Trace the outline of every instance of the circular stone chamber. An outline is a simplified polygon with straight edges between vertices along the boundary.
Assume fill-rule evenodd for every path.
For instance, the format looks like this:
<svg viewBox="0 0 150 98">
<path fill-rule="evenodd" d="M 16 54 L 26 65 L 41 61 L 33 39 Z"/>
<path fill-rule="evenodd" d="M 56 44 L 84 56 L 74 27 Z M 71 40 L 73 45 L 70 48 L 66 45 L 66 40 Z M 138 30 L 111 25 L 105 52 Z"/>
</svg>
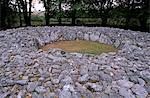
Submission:
<svg viewBox="0 0 150 98">
<path fill-rule="evenodd" d="M 4 31 L 0 31 L 0 98 L 6 98 L 4 97 L 13 98 L 47 98 L 51 97 L 58 98 L 150 98 L 150 88 L 150 33 L 137 31 L 125 30 L 116 28 L 100 27 L 58 27 L 60 26 L 52 27 L 25 27 L 14 29 L 9 29 Z M 116 49 L 118 49 L 117 52 L 112 52 L 104 53 L 96 55 L 89 55 L 87 54 L 74 52 L 74 53 L 67 52 L 61 49 L 53 48 L 49 48 L 45 51 L 41 48 L 51 43 L 51 45 L 55 44 L 59 44 L 64 45 L 60 42 L 70 42 L 72 41 L 82 42 L 87 41 L 89 44 L 94 42 L 113 46 Z"/>
</svg>

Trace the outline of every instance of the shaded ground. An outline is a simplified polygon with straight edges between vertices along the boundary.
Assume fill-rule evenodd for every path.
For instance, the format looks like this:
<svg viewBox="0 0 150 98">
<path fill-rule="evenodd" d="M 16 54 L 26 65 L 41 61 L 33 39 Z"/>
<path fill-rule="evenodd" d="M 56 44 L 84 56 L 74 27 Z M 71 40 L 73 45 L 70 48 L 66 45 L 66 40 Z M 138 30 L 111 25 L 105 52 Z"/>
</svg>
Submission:
<svg viewBox="0 0 150 98">
<path fill-rule="evenodd" d="M 64 50 L 64 51 L 71 52 L 87 53 L 92 54 L 96 54 L 94 55 L 98 54 L 112 52 L 117 52 L 117 49 L 113 47 L 110 45 L 108 45 L 96 42 L 88 41 L 80 40 L 76 40 L 74 41 L 64 41 L 56 42 L 51 44 L 45 45 L 47 46 L 41 47 L 43 48 L 41 49 L 46 51 L 50 48 L 60 48 Z"/>
</svg>

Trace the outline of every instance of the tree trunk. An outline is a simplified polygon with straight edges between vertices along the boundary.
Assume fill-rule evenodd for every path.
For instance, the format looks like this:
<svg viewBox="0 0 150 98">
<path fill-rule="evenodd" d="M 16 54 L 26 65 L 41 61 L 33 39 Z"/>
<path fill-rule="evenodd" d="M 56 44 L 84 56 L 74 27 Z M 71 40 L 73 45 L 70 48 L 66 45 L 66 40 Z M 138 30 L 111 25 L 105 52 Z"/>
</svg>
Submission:
<svg viewBox="0 0 150 98">
<path fill-rule="evenodd" d="M 132 0 L 128 0 L 127 5 L 127 11 L 126 24 L 125 23 L 126 28 L 130 28 L 130 24 L 129 26 L 130 22 L 130 21 L 132 17 L 132 12 L 134 8 L 134 0 L 132 2 L 132 4 L 130 4 L 130 1 Z"/>
<path fill-rule="evenodd" d="M 10 18 L 12 17 L 8 16 L 7 19 L 7 28 L 10 28 L 11 26 L 11 19 Z"/>
<path fill-rule="evenodd" d="M 24 12 L 23 10 L 24 20 L 27 27 L 29 25 L 28 20 L 27 11 L 25 10 Z"/>
<path fill-rule="evenodd" d="M 20 0 L 21 6 L 22 4 L 23 15 L 26 26 L 30 25 L 29 24 L 29 20 L 28 17 L 29 19 L 28 15 L 27 6 L 27 1 L 26 0 L 24 1 L 25 0 Z"/>
<path fill-rule="evenodd" d="M 18 1 L 18 0 L 17 1 L 19 12 L 19 16 L 20 28 L 22 26 L 22 22 L 21 15 L 21 7 L 19 2 Z"/>
<path fill-rule="evenodd" d="M 47 27 L 49 24 L 49 15 L 48 11 L 45 11 L 45 20 Z"/>
<path fill-rule="evenodd" d="M 1 10 L 0 15 L 0 29 L 5 29 L 7 26 L 6 22 L 7 16 L 7 14 L 8 10 L 7 12 L 8 8 L 8 2 L 10 1 L 6 0 L 2 0 L 4 1 L 0 1 L 4 3 L 0 6 L 0 12 Z"/>
<path fill-rule="evenodd" d="M 105 4 L 104 2 L 101 6 L 100 11 L 102 23 L 101 24 L 102 26 L 106 26 L 107 22 L 107 20 L 108 10 L 104 8 L 104 4 Z"/>
<path fill-rule="evenodd" d="M 6 18 L 6 14 L 5 11 L 0 12 L 2 13 L 4 13 L 0 15 L 0 20 L 1 18 L 0 23 L 0 28 L 3 29 L 6 27 L 6 21 L 5 23 Z"/>
<path fill-rule="evenodd" d="M 32 4 L 32 0 L 29 0 L 29 12 L 28 21 L 28 25 L 31 26 L 31 10 Z"/>
<path fill-rule="evenodd" d="M 20 28 L 22 26 L 22 22 L 21 15 L 21 10 L 19 8 L 19 16 Z"/>
<path fill-rule="evenodd" d="M 141 30 L 145 30 L 146 28 L 147 22 L 147 18 L 146 20 L 145 16 L 141 16 L 139 19 L 140 24 L 141 28 Z"/>
<path fill-rule="evenodd" d="M 128 28 L 129 28 L 129 23 L 131 18 L 129 14 L 128 16 L 127 14 L 125 26 Z"/>
<path fill-rule="evenodd" d="M 2 8 L 4 10 L 1 10 L 0 17 L 1 21 L 0 19 L 0 28 L 3 29 L 6 27 L 6 21 L 5 23 L 6 17 L 6 12 L 4 7 L 4 9 Z M 4 14 L 1 14 L 2 13 Z"/>
<path fill-rule="evenodd" d="M 106 17 L 102 17 L 102 26 L 106 26 L 107 22 L 107 18 Z"/>
<path fill-rule="evenodd" d="M 76 14 L 76 10 L 74 9 L 72 13 L 72 25 L 76 25 L 75 24 L 76 16 L 75 18 Z"/>
<path fill-rule="evenodd" d="M 43 0 L 44 5 L 45 9 L 45 24 L 48 26 L 49 25 L 50 15 L 49 16 L 50 12 L 51 4 L 50 0 L 45 1 L 47 0 Z"/>
<path fill-rule="evenodd" d="M 58 18 L 59 25 L 61 25 L 61 17 Z"/>
<path fill-rule="evenodd" d="M 58 20 L 60 26 L 61 24 L 61 0 L 59 0 L 59 15 Z"/>
<path fill-rule="evenodd" d="M 149 27 L 148 25 L 147 27 L 147 21 L 149 17 L 150 13 L 149 8 L 150 1 L 149 0 L 145 0 L 143 6 L 144 7 L 140 10 L 143 12 L 139 17 L 139 20 L 141 28 L 141 30 L 145 31 L 147 28 L 149 30 L 148 26 Z"/>
<path fill-rule="evenodd" d="M 108 13 L 107 15 L 108 12 L 107 11 L 103 11 L 101 19 L 102 19 L 102 26 L 106 26 L 107 22 L 107 17 Z"/>
</svg>

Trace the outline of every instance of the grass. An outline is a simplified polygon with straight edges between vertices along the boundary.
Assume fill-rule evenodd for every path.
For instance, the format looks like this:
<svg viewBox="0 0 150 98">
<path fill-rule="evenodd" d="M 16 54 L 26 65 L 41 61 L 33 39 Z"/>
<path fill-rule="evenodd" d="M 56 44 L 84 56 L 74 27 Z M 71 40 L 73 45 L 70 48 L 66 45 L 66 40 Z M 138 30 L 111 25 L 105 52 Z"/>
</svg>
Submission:
<svg viewBox="0 0 150 98">
<path fill-rule="evenodd" d="M 108 45 L 96 42 L 81 40 L 76 40 L 74 41 L 65 41 L 55 42 L 51 44 L 45 45 L 47 46 L 42 47 L 42 50 L 46 51 L 50 48 L 59 48 L 67 52 L 75 52 L 84 53 L 97 55 L 103 53 L 113 52 L 117 52 L 117 49 L 110 45 Z"/>
</svg>

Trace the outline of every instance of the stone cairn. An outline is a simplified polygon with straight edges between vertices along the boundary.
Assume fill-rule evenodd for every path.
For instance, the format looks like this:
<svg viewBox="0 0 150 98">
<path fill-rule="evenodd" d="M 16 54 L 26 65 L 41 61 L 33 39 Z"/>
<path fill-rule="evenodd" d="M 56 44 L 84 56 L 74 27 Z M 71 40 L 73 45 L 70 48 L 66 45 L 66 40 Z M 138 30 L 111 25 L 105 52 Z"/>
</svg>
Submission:
<svg viewBox="0 0 150 98">
<path fill-rule="evenodd" d="M 94 27 L 50 27 L 44 26 L 46 27 L 25 27 L 14 29 L 9 29 L 5 31 L 0 31 L 0 98 L 150 98 L 150 33 L 146 32 L 133 31 L 129 30 L 125 30 L 116 28 Z M 74 40 L 79 39 L 95 41 L 106 44 L 112 45 L 120 50 L 114 54 L 113 52 L 107 53 L 103 53 L 100 55 L 92 56 L 94 55 L 75 53 L 67 53 L 60 49 L 50 49 L 47 51 L 43 51 L 39 48 L 49 43 L 64 40 Z"/>
</svg>

